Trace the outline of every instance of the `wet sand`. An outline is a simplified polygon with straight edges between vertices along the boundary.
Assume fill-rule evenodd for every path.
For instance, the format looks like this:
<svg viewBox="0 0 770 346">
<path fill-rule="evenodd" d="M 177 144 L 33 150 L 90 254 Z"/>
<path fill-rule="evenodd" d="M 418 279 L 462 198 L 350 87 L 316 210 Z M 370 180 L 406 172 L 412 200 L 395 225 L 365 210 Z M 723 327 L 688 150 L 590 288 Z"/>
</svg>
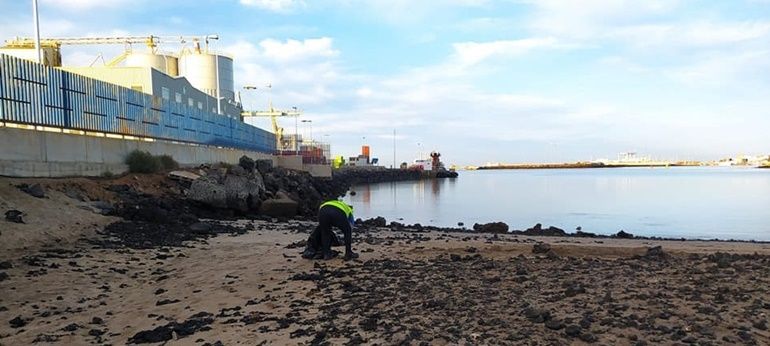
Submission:
<svg viewBox="0 0 770 346">
<path fill-rule="evenodd" d="M 396 232 L 386 228 L 360 227 L 355 234 L 354 248 L 362 255 L 358 261 L 311 261 L 300 258 L 301 244 L 315 224 L 308 222 L 239 221 L 232 224 L 247 233 L 217 236 L 206 241 L 187 242 L 185 247 L 162 247 L 149 249 L 109 248 L 83 241 L 61 248 L 50 248 L 24 256 L 2 259 L 8 277 L 0 282 L 0 345 L 17 345 L 37 342 L 67 344 L 121 344 L 168 340 L 168 345 L 341 344 L 426 344 L 430 345 L 481 344 L 589 344 L 624 345 L 667 344 L 769 344 L 770 275 L 770 244 L 751 243 L 547 237 L 435 232 Z M 540 244 L 541 253 L 533 253 L 533 246 L 541 241 L 550 245 L 550 251 Z M 663 251 L 647 249 L 660 245 Z"/>
</svg>

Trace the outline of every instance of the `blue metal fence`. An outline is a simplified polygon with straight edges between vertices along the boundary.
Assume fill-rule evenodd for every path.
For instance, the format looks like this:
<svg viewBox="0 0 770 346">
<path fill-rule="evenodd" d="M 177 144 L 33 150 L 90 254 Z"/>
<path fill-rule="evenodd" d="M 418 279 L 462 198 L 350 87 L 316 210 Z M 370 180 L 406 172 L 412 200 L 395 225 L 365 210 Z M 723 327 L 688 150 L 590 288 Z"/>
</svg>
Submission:
<svg viewBox="0 0 770 346">
<path fill-rule="evenodd" d="M 276 151 L 275 135 L 236 119 L 136 91 L 127 88 L 9 56 L 0 54 L 0 121 L 43 126 L 127 135 L 272 153 Z"/>
</svg>

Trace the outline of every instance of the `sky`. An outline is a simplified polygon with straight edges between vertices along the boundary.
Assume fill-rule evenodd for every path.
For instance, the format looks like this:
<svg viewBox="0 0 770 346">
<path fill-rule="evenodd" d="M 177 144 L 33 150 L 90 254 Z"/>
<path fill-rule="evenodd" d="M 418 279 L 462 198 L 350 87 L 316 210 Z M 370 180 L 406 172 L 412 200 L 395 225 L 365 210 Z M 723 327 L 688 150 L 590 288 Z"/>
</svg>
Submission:
<svg viewBox="0 0 770 346">
<path fill-rule="evenodd" d="M 613 158 L 627 150 L 655 158 L 708 160 L 745 154 L 770 154 L 770 0 L 428 0 L 242 0 L 238 1 L 124 0 L 40 0 L 41 37 L 64 37 L 134 35 L 220 35 L 212 47 L 233 56 L 235 63 L 235 85 L 248 109 L 265 109 L 270 99 L 276 108 L 298 107 L 304 112 L 296 128 L 304 136 L 331 143 L 333 155 L 354 156 L 365 143 L 385 166 L 396 162 L 409 162 L 436 149 L 446 164 L 477 165 L 492 162 L 557 162 Z M 31 1 L 0 0 L 0 39 L 32 35 Z M 100 64 L 123 51 L 119 46 L 64 46 L 64 64 L 77 65 Z M 295 132 L 294 118 L 281 118 L 286 134 Z M 243 85 L 257 86 L 258 90 L 242 90 Z M 266 121 L 258 121 L 257 126 L 269 127 Z M 172 51 L 180 46 L 160 47 Z"/>
</svg>

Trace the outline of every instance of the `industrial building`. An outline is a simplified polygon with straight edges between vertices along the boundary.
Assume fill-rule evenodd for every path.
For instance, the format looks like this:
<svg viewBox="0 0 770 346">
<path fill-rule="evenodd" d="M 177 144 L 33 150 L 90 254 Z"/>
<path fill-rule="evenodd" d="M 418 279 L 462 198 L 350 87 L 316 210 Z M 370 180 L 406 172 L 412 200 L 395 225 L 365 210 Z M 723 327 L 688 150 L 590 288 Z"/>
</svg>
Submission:
<svg viewBox="0 0 770 346">
<path fill-rule="evenodd" d="M 11 127 L 54 130 L 65 133 L 151 141 L 164 140 L 172 142 L 237 150 L 249 150 L 270 155 L 313 155 L 312 161 L 297 157 L 296 163 L 325 164 L 329 146 L 321 150 L 305 143 L 301 149 L 294 139 L 294 148 L 285 148 L 287 141 L 282 135 L 282 128 L 275 126 L 275 117 L 288 115 L 297 116 L 301 113 L 294 108 L 293 112 L 270 110 L 266 112 L 243 110 L 238 93 L 234 90 L 233 59 L 225 55 L 209 50 L 209 40 L 219 37 L 209 36 L 69 38 L 40 39 L 40 64 L 19 59 L 38 61 L 38 54 L 33 39 L 18 38 L 7 41 L 0 50 L 0 127 Z M 121 44 L 126 46 L 125 52 L 100 66 L 82 67 L 62 66 L 61 46 L 79 44 Z M 274 134 L 243 122 L 243 116 L 267 116 L 273 118 Z M 161 52 L 158 48 L 159 43 L 182 45 L 176 53 Z M 131 45 L 146 45 L 145 51 L 135 51 Z M 198 162 L 201 158 L 197 157 L 190 162 Z"/>
</svg>

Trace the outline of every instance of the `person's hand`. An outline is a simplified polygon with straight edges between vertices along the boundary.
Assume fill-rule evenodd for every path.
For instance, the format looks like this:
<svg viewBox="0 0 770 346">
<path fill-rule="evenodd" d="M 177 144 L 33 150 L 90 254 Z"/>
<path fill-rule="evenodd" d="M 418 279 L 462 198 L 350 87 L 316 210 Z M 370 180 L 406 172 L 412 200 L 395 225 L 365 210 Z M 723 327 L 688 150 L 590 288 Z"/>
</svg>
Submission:
<svg viewBox="0 0 770 346">
<path fill-rule="evenodd" d="M 345 257 L 344 255 L 344 260 L 347 261 L 354 260 L 352 259 L 356 259 L 360 256 L 357 253 L 353 252 L 346 252 Z"/>
</svg>

